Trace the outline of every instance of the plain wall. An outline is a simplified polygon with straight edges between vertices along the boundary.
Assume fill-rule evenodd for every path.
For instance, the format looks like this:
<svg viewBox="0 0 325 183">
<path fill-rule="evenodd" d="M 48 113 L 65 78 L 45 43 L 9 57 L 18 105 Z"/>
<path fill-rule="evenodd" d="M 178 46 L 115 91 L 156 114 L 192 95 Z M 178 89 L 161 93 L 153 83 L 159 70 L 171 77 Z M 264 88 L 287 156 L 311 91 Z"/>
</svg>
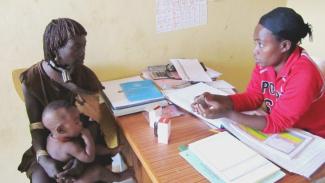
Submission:
<svg viewBox="0 0 325 183">
<path fill-rule="evenodd" d="M 289 7 L 293 8 L 297 13 L 301 14 L 305 21 L 306 22 L 310 23 L 312 25 L 313 35 L 313 41 L 309 41 L 308 37 L 303 40 L 301 46 L 305 48 L 309 54 L 310 55 L 325 60 L 325 26 L 324 22 L 325 12 L 324 10 L 325 6 L 325 1 L 319 0 L 315 0 L 311 1 L 305 0 L 296 1 L 292 0 L 288 0 L 287 5 Z"/>
<path fill-rule="evenodd" d="M 2 123 L 0 123 L 1 169 L 1 182 L 28 182 L 24 174 L 19 173 L 16 169 L 24 150 L 28 148 L 31 142 L 28 127 L 28 122 L 24 104 L 17 95 L 13 87 L 11 76 L 11 71 L 16 68 L 27 67 L 43 59 L 42 44 L 42 37 L 45 27 L 53 18 L 62 17 L 70 17 L 80 22 L 88 30 L 85 64 L 94 70 L 103 81 L 137 74 L 148 65 L 161 64 L 166 64 L 170 58 L 197 58 L 202 61 L 208 66 L 223 73 L 223 78 L 233 84 L 240 90 L 244 89 L 249 79 L 254 63 L 252 56 L 253 41 L 252 36 L 256 23 L 261 15 L 277 6 L 286 6 L 286 0 L 273 1 L 248 0 L 244 1 L 230 0 L 208 0 L 208 24 L 197 27 L 165 33 L 156 33 L 155 24 L 155 0 L 141 0 L 136 1 L 126 0 L 58 0 L 54 1 L 46 0 L 0 0 L 0 30 L 1 36 L 0 53 L 0 79 L 1 87 L 0 94 Z"/>
</svg>

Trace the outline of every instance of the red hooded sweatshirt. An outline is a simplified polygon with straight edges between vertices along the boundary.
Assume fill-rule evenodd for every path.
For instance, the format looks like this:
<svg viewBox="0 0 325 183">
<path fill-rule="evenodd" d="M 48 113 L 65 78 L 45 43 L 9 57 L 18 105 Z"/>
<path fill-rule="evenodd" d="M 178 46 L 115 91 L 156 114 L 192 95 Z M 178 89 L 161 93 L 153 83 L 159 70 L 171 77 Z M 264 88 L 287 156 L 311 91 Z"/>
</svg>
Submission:
<svg viewBox="0 0 325 183">
<path fill-rule="evenodd" d="M 268 115 L 265 116 L 267 124 L 263 132 L 268 133 L 277 133 L 289 128 L 299 128 L 310 132 L 321 137 L 325 138 L 325 95 L 323 95 L 324 85 L 324 80 L 322 75 L 318 68 L 301 47 L 297 47 L 289 57 L 284 66 L 277 75 L 272 66 L 264 67 L 257 65 L 254 70 L 249 84 L 245 92 L 243 93 L 230 96 L 234 106 L 234 110 L 239 112 L 242 111 L 253 110 L 261 107 L 263 103 L 267 110 Z"/>
</svg>

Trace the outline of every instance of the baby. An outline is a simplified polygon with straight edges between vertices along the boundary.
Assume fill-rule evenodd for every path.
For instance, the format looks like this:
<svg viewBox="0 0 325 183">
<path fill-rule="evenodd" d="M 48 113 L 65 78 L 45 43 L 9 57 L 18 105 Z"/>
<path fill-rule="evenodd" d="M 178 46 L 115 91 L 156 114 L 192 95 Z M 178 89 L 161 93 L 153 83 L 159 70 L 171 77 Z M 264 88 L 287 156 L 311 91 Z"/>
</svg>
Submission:
<svg viewBox="0 0 325 183">
<path fill-rule="evenodd" d="M 58 100 L 47 105 L 42 114 L 42 121 L 44 125 L 50 132 L 50 134 L 47 139 L 47 151 L 52 158 L 63 163 L 68 162 L 71 158 L 75 158 L 82 162 L 90 163 L 88 167 L 83 174 L 76 182 L 91 182 L 102 181 L 106 182 L 121 181 L 133 175 L 130 170 L 120 173 L 113 173 L 108 169 L 94 162 L 96 155 L 107 155 L 108 158 L 112 154 L 112 150 L 107 149 L 104 145 L 96 144 L 88 129 L 83 127 L 83 124 L 80 120 L 80 114 L 77 108 L 68 102 L 62 100 Z"/>
</svg>

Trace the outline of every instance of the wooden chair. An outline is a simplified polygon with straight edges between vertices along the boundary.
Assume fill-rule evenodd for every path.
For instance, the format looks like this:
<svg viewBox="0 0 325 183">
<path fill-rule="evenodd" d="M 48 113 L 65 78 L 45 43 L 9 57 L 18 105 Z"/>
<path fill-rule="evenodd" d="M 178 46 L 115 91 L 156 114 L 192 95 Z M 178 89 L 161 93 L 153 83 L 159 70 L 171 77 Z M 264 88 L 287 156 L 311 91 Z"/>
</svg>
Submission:
<svg viewBox="0 0 325 183">
<path fill-rule="evenodd" d="M 20 98 L 24 101 L 23 90 L 22 92 L 22 87 L 19 77 L 22 72 L 26 70 L 25 68 L 18 68 L 20 69 L 16 69 L 12 71 L 12 77 L 14 86 L 17 93 Z"/>
</svg>

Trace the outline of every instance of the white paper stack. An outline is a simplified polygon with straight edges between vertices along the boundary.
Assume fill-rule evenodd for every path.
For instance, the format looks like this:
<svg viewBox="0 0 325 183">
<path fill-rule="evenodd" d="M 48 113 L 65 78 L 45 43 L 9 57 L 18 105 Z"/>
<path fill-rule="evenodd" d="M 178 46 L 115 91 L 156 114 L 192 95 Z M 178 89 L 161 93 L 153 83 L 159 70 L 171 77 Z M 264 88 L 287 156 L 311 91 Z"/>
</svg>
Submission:
<svg viewBox="0 0 325 183">
<path fill-rule="evenodd" d="M 246 182 L 261 182 L 265 180 L 279 172 L 280 168 L 276 166 L 266 159 L 257 153 L 246 146 L 237 139 L 231 135 L 227 132 L 223 132 L 200 140 L 193 143 L 189 144 L 189 150 L 194 154 L 212 171 L 225 182 L 239 183 Z"/>
<path fill-rule="evenodd" d="M 227 82 L 223 80 L 218 80 L 214 81 L 205 83 L 208 84 L 208 85 L 213 87 L 214 88 L 221 90 L 229 94 L 235 94 L 235 93 L 234 89 L 236 88 Z"/>
</svg>

